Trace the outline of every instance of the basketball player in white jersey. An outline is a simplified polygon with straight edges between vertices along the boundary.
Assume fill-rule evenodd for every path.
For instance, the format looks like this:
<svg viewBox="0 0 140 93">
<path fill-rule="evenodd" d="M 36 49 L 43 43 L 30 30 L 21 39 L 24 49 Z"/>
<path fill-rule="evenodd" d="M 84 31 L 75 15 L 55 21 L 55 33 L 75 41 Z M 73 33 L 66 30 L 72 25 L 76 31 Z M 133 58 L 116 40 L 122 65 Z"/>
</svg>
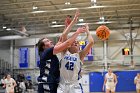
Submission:
<svg viewBox="0 0 140 93">
<path fill-rule="evenodd" d="M 86 46 L 82 51 L 79 51 L 79 42 L 77 41 L 74 42 L 69 48 L 64 51 L 63 50 L 62 57 L 62 58 L 60 62 L 60 81 L 59 86 L 57 92 L 58 93 L 83 93 L 82 87 L 78 80 L 80 79 L 80 74 L 81 70 L 82 62 L 84 58 L 87 54 L 93 45 L 94 42 L 92 37 L 89 31 L 89 28 L 87 24 L 86 25 L 82 27 L 86 29 L 87 36 L 88 38 L 88 42 L 89 42 Z M 73 25 L 77 20 L 79 15 L 79 11 L 77 11 L 74 18 L 68 27 L 66 29 L 68 30 L 64 30 L 63 37 L 64 42 L 67 38 L 68 33 Z"/>
<path fill-rule="evenodd" d="M 134 79 L 134 83 L 136 84 L 136 89 L 137 93 L 140 93 L 140 73 L 137 73 L 137 75 Z"/>
<path fill-rule="evenodd" d="M 108 73 L 105 74 L 105 78 L 103 88 L 104 91 L 104 87 L 105 85 L 105 89 L 106 93 L 115 93 L 116 85 L 118 81 L 117 82 L 117 78 L 115 74 L 113 73 L 111 68 L 108 68 Z"/>
<path fill-rule="evenodd" d="M 6 88 L 6 93 L 14 93 L 14 87 L 17 85 L 14 79 L 10 77 L 12 76 L 8 74 L 4 82 L 4 86 L 2 86 Z"/>
</svg>

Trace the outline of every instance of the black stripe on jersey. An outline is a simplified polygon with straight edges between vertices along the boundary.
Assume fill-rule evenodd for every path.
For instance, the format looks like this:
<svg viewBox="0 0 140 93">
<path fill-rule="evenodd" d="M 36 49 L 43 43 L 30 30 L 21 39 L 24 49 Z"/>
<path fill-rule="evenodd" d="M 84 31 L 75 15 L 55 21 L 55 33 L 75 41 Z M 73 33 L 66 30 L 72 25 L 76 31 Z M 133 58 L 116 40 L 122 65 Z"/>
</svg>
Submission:
<svg viewBox="0 0 140 93">
<path fill-rule="evenodd" d="M 52 62 L 48 60 L 45 62 L 50 64 Z"/>
<path fill-rule="evenodd" d="M 45 66 L 45 69 L 49 71 L 50 71 L 50 68 L 47 66 Z"/>
</svg>

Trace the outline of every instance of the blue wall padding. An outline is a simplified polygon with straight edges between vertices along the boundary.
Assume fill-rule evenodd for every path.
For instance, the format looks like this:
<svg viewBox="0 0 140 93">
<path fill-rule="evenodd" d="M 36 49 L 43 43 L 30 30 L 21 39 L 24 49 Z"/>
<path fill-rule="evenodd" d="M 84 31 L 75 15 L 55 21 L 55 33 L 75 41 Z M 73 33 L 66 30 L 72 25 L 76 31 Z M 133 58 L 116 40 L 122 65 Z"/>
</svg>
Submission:
<svg viewBox="0 0 140 93">
<path fill-rule="evenodd" d="M 134 84 L 134 78 L 138 72 L 139 74 L 140 72 L 140 71 L 116 71 L 114 72 L 117 76 L 118 82 L 116 89 L 117 92 L 125 92 L 132 91 L 136 91 L 136 88 Z M 104 81 L 104 77 L 106 73 L 107 72 L 92 72 L 90 73 L 89 74 L 89 79 L 90 83 L 89 84 L 90 88 L 90 92 L 102 92 L 103 83 Z"/>
</svg>

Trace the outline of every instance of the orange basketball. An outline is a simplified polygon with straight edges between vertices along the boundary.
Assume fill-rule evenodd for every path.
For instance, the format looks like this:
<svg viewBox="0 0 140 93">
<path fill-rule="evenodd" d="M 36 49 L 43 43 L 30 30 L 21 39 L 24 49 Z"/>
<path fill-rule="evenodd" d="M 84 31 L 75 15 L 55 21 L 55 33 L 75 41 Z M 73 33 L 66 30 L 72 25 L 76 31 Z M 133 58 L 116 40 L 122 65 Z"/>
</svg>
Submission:
<svg viewBox="0 0 140 93">
<path fill-rule="evenodd" d="M 110 35 L 110 31 L 108 27 L 104 25 L 99 26 L 96 30 L 96 34 L 99 39 L 104 40 L 108 39 Z"/>
</svg>

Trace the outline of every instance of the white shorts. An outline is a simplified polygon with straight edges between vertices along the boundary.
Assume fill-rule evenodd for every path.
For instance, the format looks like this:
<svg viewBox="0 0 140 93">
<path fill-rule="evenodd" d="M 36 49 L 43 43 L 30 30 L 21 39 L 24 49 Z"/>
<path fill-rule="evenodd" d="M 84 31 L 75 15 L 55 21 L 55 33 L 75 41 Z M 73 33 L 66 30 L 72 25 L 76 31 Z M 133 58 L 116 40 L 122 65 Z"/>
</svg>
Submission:
<svg viewBox="0 0 140 93">
<path fill-rule="evenodd" d="M 8 93 L 13 92 L 14 93 L 14 87 L 14 86 L 10 87 L 6 87 L 6 93 Z"/>
<path fill-rule="evenodd" d="M 136 89 L 140 89 L 140 84 L 137 84 L 136 87 Z"/>
<path fill-rule="evenodd" d="M 116 88 L 115 84 L 113 83 L 108 84 L 110 83 L 106 84 L 106 89 L 110 90 L 111 92 L 115 92 Z"/>
<path fill-rule="evenodd" d="M 79 84 L 59 84 L 57 91 L 57 93 L 83 93 L 83 90 L 81 84 L 77 83 Z"/>
</svg>

